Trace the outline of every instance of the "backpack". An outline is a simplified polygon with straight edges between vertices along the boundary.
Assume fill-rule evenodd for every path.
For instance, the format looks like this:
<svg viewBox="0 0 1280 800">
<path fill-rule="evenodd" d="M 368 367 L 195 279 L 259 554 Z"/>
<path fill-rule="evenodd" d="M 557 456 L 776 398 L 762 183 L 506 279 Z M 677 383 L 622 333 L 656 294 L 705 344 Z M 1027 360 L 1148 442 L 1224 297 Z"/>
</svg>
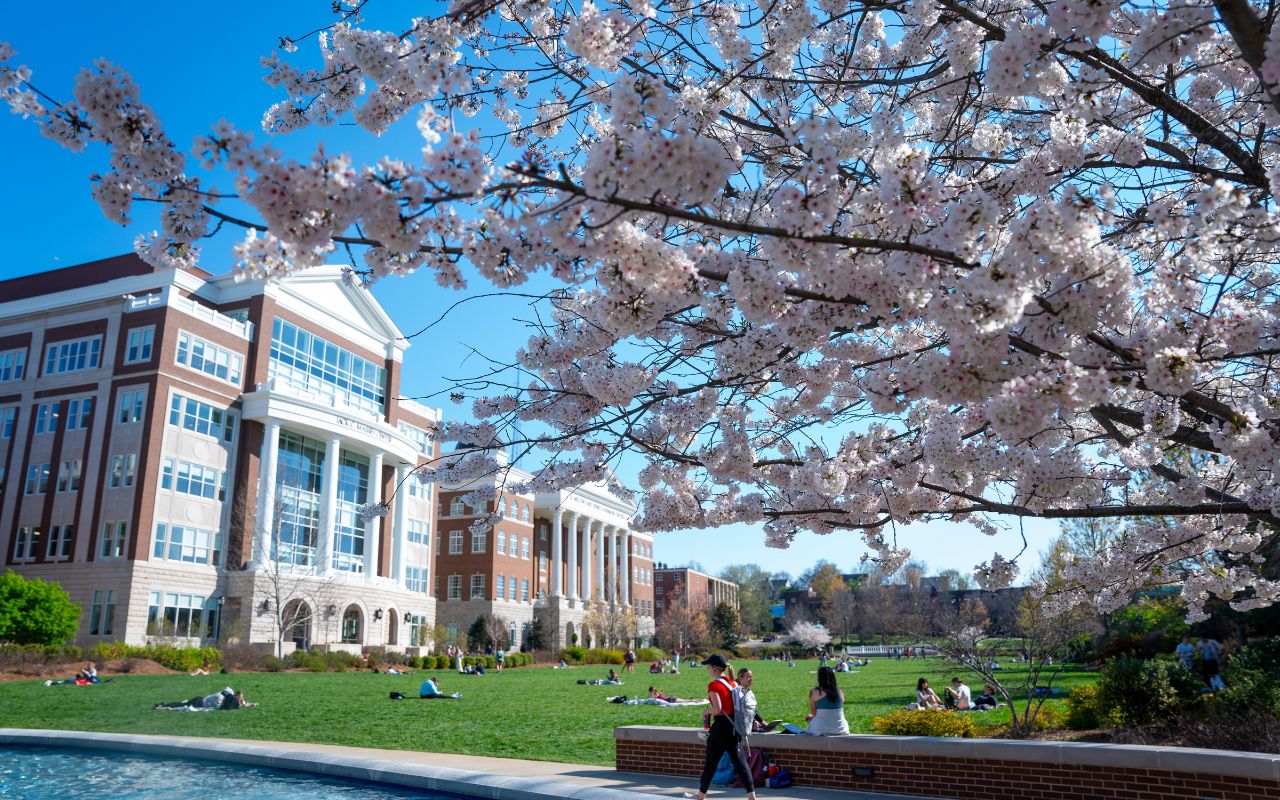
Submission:
<svg viewBox="0 0 1280 800">
<path fill-rule="evenodd" d="M 757 705 L 754 693 L 737 685 L 730 687 L 730 694 L 733 705 L 733 713 L 731 719 L 734 731 L 740 738 L 739 749 L 745 753 L 749 751 L 749 737 L 753 728 Z M 721 678 L 724 683 L 728 686 L 728 682 Z"/>
</svg>

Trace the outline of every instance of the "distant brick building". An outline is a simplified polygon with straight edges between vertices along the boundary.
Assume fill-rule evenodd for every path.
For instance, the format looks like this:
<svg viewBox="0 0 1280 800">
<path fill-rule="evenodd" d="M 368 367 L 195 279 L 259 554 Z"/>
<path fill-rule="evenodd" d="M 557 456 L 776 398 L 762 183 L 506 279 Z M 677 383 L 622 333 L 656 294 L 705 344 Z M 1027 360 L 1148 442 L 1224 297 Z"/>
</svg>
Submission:
<svg viewBox="0 0 1280 800">
<path fill-rule="evenodd" d="M 663 616 L 678 604 L 684 604 L 696 610 L 712 608 L 722 602 L 727 603 L 736 610 L 739 606 L 738 584 L 686 567 L 670 567 L 660 566 L 654 570 L 654 605 L 656 622 L 660 624 Z"/>
</svg>

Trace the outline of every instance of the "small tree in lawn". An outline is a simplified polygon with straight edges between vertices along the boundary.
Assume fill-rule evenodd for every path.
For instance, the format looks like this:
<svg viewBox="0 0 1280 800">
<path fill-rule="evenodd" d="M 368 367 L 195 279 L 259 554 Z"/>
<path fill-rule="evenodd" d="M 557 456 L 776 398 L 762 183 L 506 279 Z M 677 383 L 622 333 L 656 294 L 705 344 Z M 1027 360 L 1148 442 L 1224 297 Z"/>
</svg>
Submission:
<svg viewBox="0 0 1280 800">
<path fill-rule="evenodd" d="M 979 600 L 940 606 L 934 620 L 935 627 L 942 631 L 942 638 L 936 642 L 939 653 L 959 668 L 977 675 L 982 682 L 991 684 L 1007 707 L 1010 715 L 1010 734 L 1023 738 L 1033 732 L 1036 718 L 1064 664 L 1069 651 L 1068 644 L 1079 628 L 1072 613 L 1051 618 L 1043 602 L 1043 587 L 1036 587 L 1022 598 L 1014 623 L 1007 630 L 991 631 L 986 607 Z M 992 654 L 981 645 L 993 635 L 1016 639 L 1016 647 L 1023 661 L 1024 670 L 996 670 L 991 667 Z"/>
<path fill-rule="evenodd" d="M 712 636 L 718 646 L 731 651 L 735 650 L 740 641 L 738 633 L 741 623 L 737 610 L 727 602 L 721 602 L 716 605 L 710 614 L 709 625 Z"/>
<path fill-rule="evenodd" d="M 0 578 L 0 642 L 19 644 L 61 645 L 75 635 L 81 610 L 59 584 L 38 579 L 29 579 L 7 570 Z"/>
<path fill-rule="evenodd" d="M 798 622 L 788 630 L 789 639 L 807 650 L 817 650 L 826 646 L 831 640 L 830 634 L 822 624 L 811 622 Z"/>
<path fill-rule="evenodd" d="M 545 617 L 536 614 L 530 623 L 524 642 L 526 648 L 531 651 L 550 650 L 551 638 L 550 626 Z"/>
</svg>

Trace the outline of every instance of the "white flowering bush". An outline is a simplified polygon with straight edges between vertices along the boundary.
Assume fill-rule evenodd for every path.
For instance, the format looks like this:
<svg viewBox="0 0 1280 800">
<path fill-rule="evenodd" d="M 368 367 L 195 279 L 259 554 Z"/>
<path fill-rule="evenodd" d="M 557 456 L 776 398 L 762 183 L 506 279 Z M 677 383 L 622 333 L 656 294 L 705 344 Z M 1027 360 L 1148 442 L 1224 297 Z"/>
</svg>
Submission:
<svg viewBox="0 0 1280 800">
<path fill-rule="evenodd" d="M 546 271 L 568 285 L 518 355 L 519 378 L 470 384 L 477 424 L 451 426 L 449 439 L 547 450 L 553 461 L 530 489 L 611 479 L 610 465 L 629 452 L 647 462 L 640 474 L 641 526 L 654 530 L 757 523 L 780 548 L 800 533 L 859 529 L 886 571 L 908 558 L 889 533 L 897 523 L 946 518 L 993 531 L 1002 518 L 1125 518 L 1125 534 L 1091 562 L 1072 564 L 1061 602 L 1116 607 L 1140 584 L 1179 582 L 1194 619 L 1213 596 L 1247 609 L 1275 602 L 1280 397 L 1276 377 L 1280 166 L 1280 34 L 1271 5 L 1247 0 L 1054 0 L 788 0 L 773 4 L 660 0 L 454 0 L 446 9 L 388 32 L 362 28 L 356 3 L 337 3 L 338 20 L 264 58 L 267 81 L 282 93 L 261 120 L 267 136 L 350 119 L 375 136 L 408 117 L 421 133 L 422 149 L 363 164 L 321 147 L 308 160 L 287 159 L 260 135 L 215 122 L 187 153 L 174 143 L 130 76 L 104 61 L 83 70 L 69 101 L 53 101 L 9 46 L 0 46 L 0 98 L 70 150 L 102 144 L 108 156 L 92 190 L 107 217 L 125 223 L 138 200 L 162 203 L 161 230 L 139 236 L 138 253 L 155 264 L 193 265 L 211 232 L 243 231 L 233 249 L 243 275 L 273 277 L 329 260 L 340 247 L 364 258 L 351 279 L 366 282 L 427 268 L 443 286 L 461 286 L 463 261 L 501 288 Z M 439 479 L 463 480 L 497 468 L 481 449 L 438 469 Z M 986 585 L 1007 584 L 1018 567 L 1005 553 L 976 567 Z M 253 214 L 246 220 L 218 208 L 230 185 Z M 213 191 L 188 164 L 227 174 Z"/>
</svg>

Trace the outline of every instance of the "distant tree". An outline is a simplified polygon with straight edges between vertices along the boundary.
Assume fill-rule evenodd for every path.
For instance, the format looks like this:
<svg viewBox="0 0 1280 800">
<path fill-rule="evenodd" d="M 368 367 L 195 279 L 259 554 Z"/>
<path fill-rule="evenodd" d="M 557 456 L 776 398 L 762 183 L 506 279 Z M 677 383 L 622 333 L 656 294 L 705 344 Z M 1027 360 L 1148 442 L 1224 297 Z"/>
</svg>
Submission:
<svg viewBox="0 0 1280 800">
<path fill-rule="evenodd" d="M 482 650 L 486 648 L 490 642 L 488 626 L 489 624 L 488 615 L 482 614 L 475 619 L 469 628 L 466 635 L 467 650 Z"/>
<path fill-rule="evenodd" d="M 730 650 L 735 650 L 740 640 L 738 633 L 741 622 L 738 612 L 733 606 L 726 602 L 721 602 L 712 609 L 709 616 L 709 625 L 711 634 L 717 646 Z"/>
<path fill-rule="evenodd" d="M 701 647 L 709 642 L 710 636 L 704 599 L 688 597 L 682 585 L 667 595 L 665 612 L 655 629 L 655 637 L 661 647 L 668 649 L 695 647 Z"/>
<path fill-rule="evenodd" d="M 794 642 L 803 648 L 813 650 L 826 646 L 831 640 L 830 634 L 824 626 L 818 623 L 800 622 L 788 629 L 789 640 Z"/>
<path fill-rule="evenodd" d="M 828 561 L 819 565 L 809 580 L 809 588 L 816 593 L 821 602 L 822 615 L 825 621 L 825 613 L 832 598 L 840 589 L 847 589 L 847 584 L 838 568 Z"/>
<path fill-rule="evenodd" d="M 35 578 L 29 579 L 7 570 L 0 578 L 0 642 L 22 644 L 58 645 L 64 643 L 76 634 L 81 609 L 59 584 Z"/>
<path fill-rule="evenodd" d="M 973 583 L 971 577 L 954 569 L 948 569 L 939 571 L 936 582 L 936 588 L 941 593 L 953 591 L 960 591 L 972 589 Z"/>
<path fill-rule="evenodd" d="M 505 619 L 496 615 L 484 615 L 486 619 L 486 636 L 488 641 L 486 646 L 496 649 L 507 649 L 510 645 L 510 631 L 509 622 Z"/>
<path fill-rule="evenodd" d="M 913 559 L 905 564 L 897 575 L 897 582 L 913 589 L 920 589 L 923 579 L 927 574 L 929 568 L 925 562 Z"/>
<path fill-rule="evenodd" d="M 800 574 L 795 580 L 795 585 L 803 587 L 814 588 L 812 582 L 815 576 L 825 567 L 830 567 L 835 569 L 835 565 L 831 562 L 825 559 L 820 559 L 807 569 Z M 837 574 L 839 569 L 836 569 Z"/>
<path fill-rule="evenodd" d="M 530 623 L 525 640 L 526 649 L 534 651 L 550 649 L 552 641 L 550 626 L 546 618 L 540 615 L 535 615 Z"/>
<path fill-rule="evenodd" d="M 771 575 L 756 564 L 741 564 L 727 566 L 722 570 L 719 577 L 733 582 L 738 585 L 738 611 L 741 622 L 741 631 L 748 635 L 754 635 L 769 629 L 772 623 L 771 604 L 769 595 Z"/>
<path fill-rule="evenodd" d="M 583 630 L 591 632 L 594 646 L 612 647 L 628 645 L 636 636 L 638 629 L 638 621 L 633 611 L 620 605 L 597 601 L 591 603 L 583 622 Z"/>
<path fill-rule="evenodd" d="M 824 615 L 826 619 L 828 628 L 836 635 L 842 638 L 849 636 L 855 629 L 858 617 L 857 598 L 853 590 L 847 586 L 838 587 L 824 606 Z"/>
</svg>

